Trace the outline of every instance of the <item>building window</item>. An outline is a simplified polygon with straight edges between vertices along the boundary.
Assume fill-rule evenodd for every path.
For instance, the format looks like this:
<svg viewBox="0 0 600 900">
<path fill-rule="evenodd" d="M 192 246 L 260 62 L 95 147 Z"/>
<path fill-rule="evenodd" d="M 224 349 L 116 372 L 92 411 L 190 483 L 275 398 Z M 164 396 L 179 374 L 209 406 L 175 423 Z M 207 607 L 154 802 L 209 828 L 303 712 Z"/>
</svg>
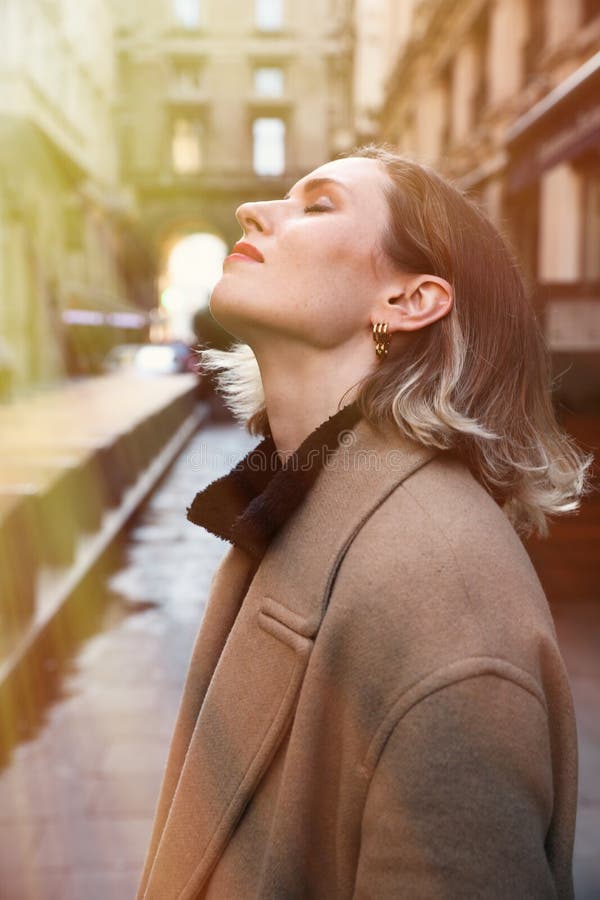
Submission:
<svg viewBox="0 0 600 900">
<path fill-rule="evenodd" d="M 200 27 L 200 0 L 173 0 L 173 11 L 177 24 L 184 28 L 192 30 Z"/>
<path fill-rule="evenodd" d="M 489 9 L 485 8 L 476 23 L 473 30 L 473 39 L 475 51 L 477 72 L 477 83 L 472 98 L 472 122 L 476 127 L 483 117 L 488 100 L 488 88 L 487 65 L 489 38 Z"/>
<path fill-rule="evenodd" d="M 545 4 L 539 2 L 539 0 L 527 0 L 528 37 L 524 49 L 524 57 L 526 74 L 530 74 L 536 70 L 538 58 L 546 43 L 546 13 Z"/>
<path fill-rule="evenodd" d="M 538 262 L 540 235 L 540 184 L 536 181 L 530 186 L 511 196 L 508 201 L 508 225 L 513 245 L 518 256 L 529 287 L 531 290 L 538 279 L 539 262 Z"/>
<path fill-rule="evenodd" d="M 182 101 L 192 101 L 202 96 L 203 80 L 203 72 L 202 65 L 195 61 L 191 62 L 181 61 L 174 63 L 171 87 L 171 92 L 173 97 Z"/>
<path fill-rule="evenodd" d="M 258 175 L 282 175 L 285 170 L 285 124 L 283 120 L 278 118 L 257 118 L 253 124 L 253 162 L 254 172 Z"/>
<path fill-rule="evenodd" d="M 584 24 L 599 16 L 600 14 L 600 0 L 583 0 L 582 9 L 582 21 Z"/>
<path fill-rule="evenodd" d="M 444 154 L 448 151 L 451 139 L 452 81 L 452 70 L 449 64 L 441 73 L 439 81 L 439 102 L 440 106 L 439 110 L 441 118 L 439 133 L 439 145 L 438 156 Z"/>
<path fill-rule="evenodd" d="M 278 31 L 282 29 L 283 25 L 283 0 L 255 0 L 255 19 L 256 27 L 262 31 Z"/>
<path fill-rule="evenodd" d="M 180 117 L 174 121 L 173 128 L 171 149 L 172 153 L 172 163 L 174 171 L 179 174 L 193 174 L 199 172 L 202 167 L 202 157 L 203 129 L 202 122 L 191 118 Z"/>
<path fill-rule="evenodd" d="M 583 274 L 585 281 L 600 282 L 600 254 L 599 250 L 600 244 L 600 161 L 593 167 L 584 172 L 583 190 L 584 208 Z"/>
<path fill-rule="evenodd" d="M 260 97 L 276 98 L 282 96 L 284 91 L 284 81 L 283 70 L 278 67 L 260 67 L 254 70 L 254 94 Z"/>
</svg>

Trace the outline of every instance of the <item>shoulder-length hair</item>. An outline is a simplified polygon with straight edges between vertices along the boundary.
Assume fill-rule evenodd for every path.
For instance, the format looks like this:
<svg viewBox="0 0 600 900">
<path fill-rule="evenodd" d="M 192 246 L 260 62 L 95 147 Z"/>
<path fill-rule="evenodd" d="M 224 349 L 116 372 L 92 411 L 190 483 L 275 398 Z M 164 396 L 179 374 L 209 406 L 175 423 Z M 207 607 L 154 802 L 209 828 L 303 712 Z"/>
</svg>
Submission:
<svg viewBox="0 0 600 900">
<path fill-rule="evenodd" d="M 401 271 L 443 277 L 453 286 L 454 305 L 449 315 L 414 333 L 400 355 L 384 357 L 377 367 L 359 383 L 355 398 L 363 416 L 374 425 L 393 423 L 406 438 L 460 455 L 478 480 L 502 506 L 520 534 L 547 534 L 547 516 L 575 511 L 586 486 L 586 471 L 591 461 L 559 427 L 552 404 L 550 359 L 518 266 L 501 235 L 473 201 L 431 169 L 379 145 L 367 145 L 348 155 L 378 160 L 388 174 L 389 223 L 383 238 L 383 250 Z M 253 435 L 265 435 L 268 423 L 260 374 L 252 349 L 244 344 L 234 344 L 230 350 L 201 349 L 200 369 L 216 373 L 215 383 L 231 411 Z"/>
</svg>

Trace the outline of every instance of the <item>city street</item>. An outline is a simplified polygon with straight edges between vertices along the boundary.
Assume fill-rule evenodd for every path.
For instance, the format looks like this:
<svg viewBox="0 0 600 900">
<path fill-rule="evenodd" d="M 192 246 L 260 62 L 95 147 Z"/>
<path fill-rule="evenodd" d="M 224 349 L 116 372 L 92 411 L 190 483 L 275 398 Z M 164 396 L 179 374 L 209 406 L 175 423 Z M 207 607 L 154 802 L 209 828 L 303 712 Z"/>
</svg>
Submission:
<svg viewBox="0 0 600 900">
<path fill-rule="evenodd" d="M 192 643 L 201 617 L 210 577 L 228 545 L 185 520 L 185 509 L 196 491 L 228 469 L 255 443 L 239 427 L 226 424 L 202 428 L 192 439 L 130 527 L 119 553 L 119 562 L 107 577 L 97 631 L 81 641 L 68 662 L 47 660 L 49 676 L 58 666 L 56 697 L 42 712 L 37 733 L 17 747 L 0 777 L 0 900 L 133 900 L 147 843 L 163 765 Z M 600 605 L 589 602 L 562 604 L 555 608 L 557 627 L 573 683 L 581 744 L 580 804 L 576 854 L 577 900 L 589 900 L 600 895 L 600 870 L 596 852 L 600 821 L 600 732 L 597 712 L 600 707 Z"/>
</svg>

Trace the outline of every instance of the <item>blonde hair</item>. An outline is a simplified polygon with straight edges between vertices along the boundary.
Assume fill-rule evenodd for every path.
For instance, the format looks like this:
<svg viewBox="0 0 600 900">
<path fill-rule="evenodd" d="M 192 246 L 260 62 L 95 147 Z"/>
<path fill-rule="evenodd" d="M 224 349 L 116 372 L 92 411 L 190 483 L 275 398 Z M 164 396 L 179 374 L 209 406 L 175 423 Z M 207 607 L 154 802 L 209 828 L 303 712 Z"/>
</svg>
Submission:
<svg viewBox="0 0 600 900">
<path fill-rule="evenodd" d="M 518 267 L 501 235 L 471 199 L 427 167 L 398 155 L 384 146 L 368 145 L 349 154 L 378 160 L 390 178 L 386 191 L 390 215 L 382 249 L 402 271 L 440 276 L 452 283 L 455 306 L 446 317 L 414 333 L 400 356 L 388 355 L 359 385 L 355 398 L 363 416 L 374 425 L 394 423 L 403 435 L 424 445 L 460 454 L 485 489 L 500 503 L 520 534 L 548 534 L 547 516 L 575 511 L 587 486 L 586 474 L 591 461 L 559 426 L 552 405 L 550 359 Z M 216 373 L 215 382 L 229 409 L 251 434 L 265 434 L 268 422 L 259 368 L 250 346 L 235 343 L 230 350 L 201 349 L 201 370 Z"/>
</svg>

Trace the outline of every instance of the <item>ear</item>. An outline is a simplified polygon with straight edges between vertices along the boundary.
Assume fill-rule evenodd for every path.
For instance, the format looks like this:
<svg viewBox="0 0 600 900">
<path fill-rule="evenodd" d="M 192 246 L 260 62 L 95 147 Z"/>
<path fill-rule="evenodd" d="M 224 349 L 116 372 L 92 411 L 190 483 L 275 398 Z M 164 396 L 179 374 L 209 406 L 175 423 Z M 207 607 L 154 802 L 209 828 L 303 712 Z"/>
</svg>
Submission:
<svg viewBox="0 0 600 900">
<path fill-rule="evenodd" d="M 427 326 L 444 317 L 450 312 L 453 306 L 453 289 L 449 282 L 439 277 L 430 275 L 417 275 L 407 281 L 401 294 L 396 297 L 389 298 L 387 311 L 390 319 L 390 331 L 414 331 Z"/>
</svg>

